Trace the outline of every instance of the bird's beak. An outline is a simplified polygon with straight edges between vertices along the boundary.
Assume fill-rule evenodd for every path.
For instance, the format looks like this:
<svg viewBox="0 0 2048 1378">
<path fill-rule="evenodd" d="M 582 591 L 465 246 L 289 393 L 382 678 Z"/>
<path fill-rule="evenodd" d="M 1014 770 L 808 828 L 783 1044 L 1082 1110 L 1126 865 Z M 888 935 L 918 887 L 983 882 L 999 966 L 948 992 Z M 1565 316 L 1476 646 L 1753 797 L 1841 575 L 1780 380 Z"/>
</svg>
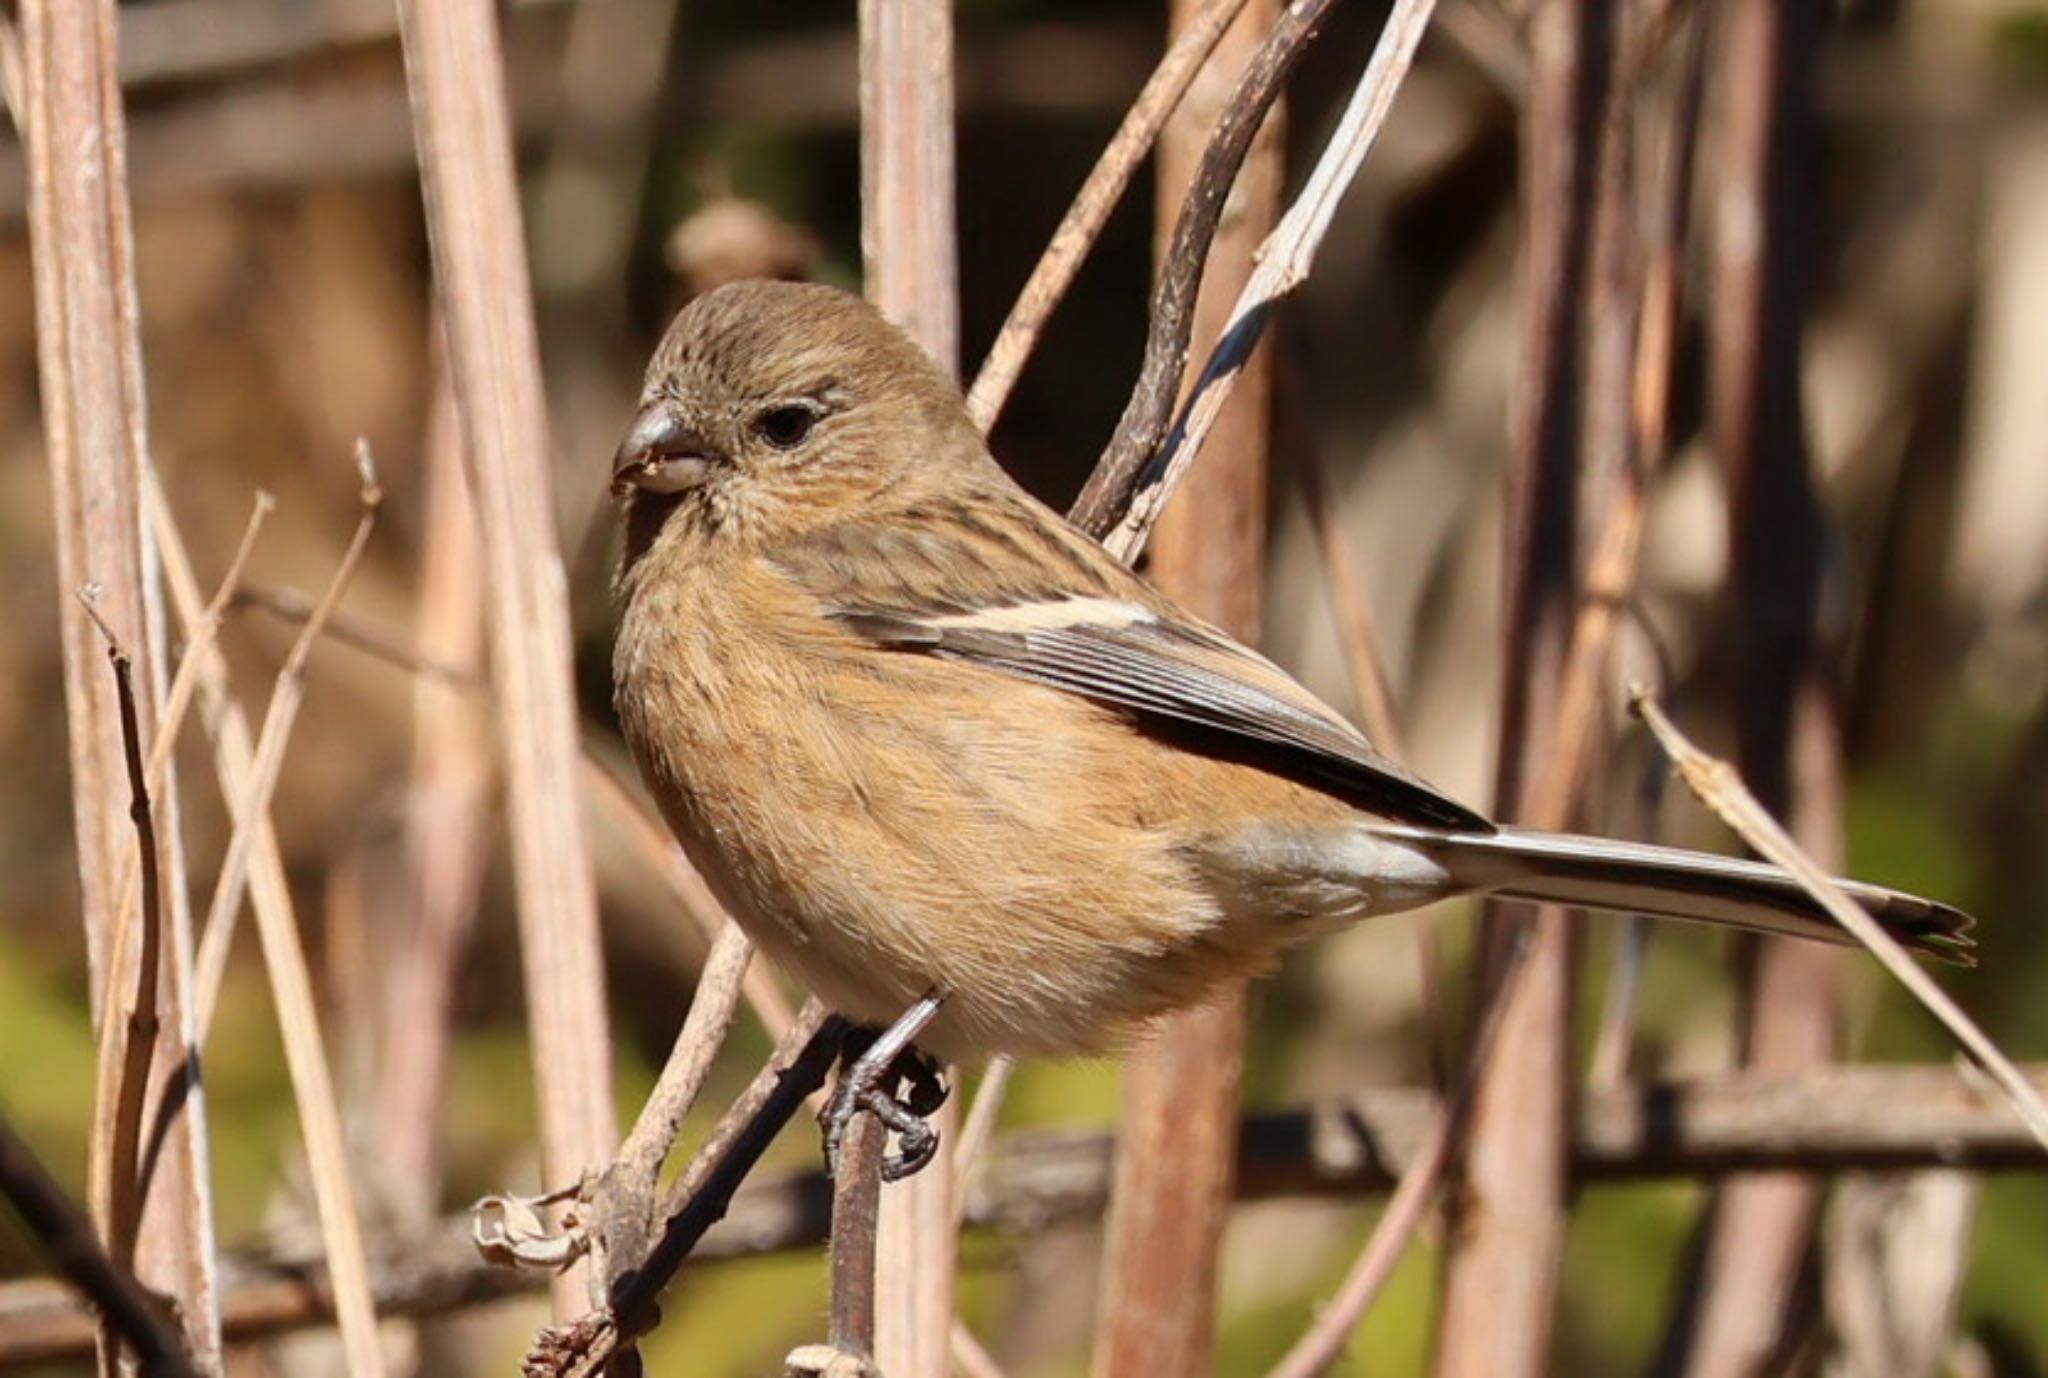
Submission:
<svg viewBox="0 0 2048 1378">
<path fill-rule="evenodd" d="M 635 490 L 664 495 L 680 494 L 702 483 L 713 463 L 706 443 L 687 427 L 670 402 L 661 399 L 644 407 L 617 451 L 612 470 L 611 490 L 614 497 L 623 498 Z"/>
</svg>

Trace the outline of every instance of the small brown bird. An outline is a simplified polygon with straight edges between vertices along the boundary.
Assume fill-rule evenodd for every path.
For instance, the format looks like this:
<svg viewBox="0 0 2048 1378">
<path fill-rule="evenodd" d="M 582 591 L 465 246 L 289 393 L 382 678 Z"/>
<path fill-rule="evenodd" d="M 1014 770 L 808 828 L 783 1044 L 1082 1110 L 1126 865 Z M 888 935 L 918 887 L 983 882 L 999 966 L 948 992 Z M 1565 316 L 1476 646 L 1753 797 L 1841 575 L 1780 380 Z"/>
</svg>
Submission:
<svg viewBox="0 0 2048 1378">
<path fill-rule="evenodd" d="M 1271 963 L 1279 949 L 1334 926 L 1466 894 L 1495 894 L 1847 941 L 1790 877 L 1769 866 L 1673 849 L 1499 827 L 1379 754 L 1358 731 L 1266 659 L 1183 611 L 1014 483 L 992 459 L 949 377 L 860 298 L 826 287 L 744 281 L 702 296 L 679 313 L 649 365 L 638 418 L 617 454 L 612 487 L 627 503 L 615 701 L 639 769 L 689 856 L 761 948 L 852 1022 L 887 1027 L 926 998 L 920 1046 L 947 1059 L 1082 1053 Z M 1899 937 L 1926 953 L 1961 955 L 1969 920 L 1950 906 L 1854 883 L 1847 888 Z"/>
</svg>

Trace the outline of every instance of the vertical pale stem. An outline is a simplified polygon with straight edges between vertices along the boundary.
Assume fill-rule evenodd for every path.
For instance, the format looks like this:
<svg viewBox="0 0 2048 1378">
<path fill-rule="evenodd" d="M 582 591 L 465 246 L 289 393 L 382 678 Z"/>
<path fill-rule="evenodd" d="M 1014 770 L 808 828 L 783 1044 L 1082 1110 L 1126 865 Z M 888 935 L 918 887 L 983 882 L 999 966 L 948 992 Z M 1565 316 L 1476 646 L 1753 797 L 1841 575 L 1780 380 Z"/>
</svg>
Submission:
<svg viewBox="0 0 2048 1378">
<path fill-rule="evenodd" d="M 162 615 L 141 495 L 147 456 L 147 421 L 125 160 L 125 124 L 117 82 L 114 0 L 24 0 L 21 18 L 41 401 L 55 512 L 68 730 L 82 904 L 96 1014 L 106 1028 L 117 1028 L 137 997 L 155 1007 L 159 1017 L 150 1104 L 164 1104 L 167 1089 L 179 1105 L 146 1188 L 137 1266 L 143 1280 L 175 1297 L 188 1341 L 203 1364 L 216 1361 L 219 1345 L 205 1118 L 188 1002 L 192 943 L 176 814 L 176 774 L 167 770 L 156 798 L 165 942 L 157 991 L 134 991 L 139 943 L 116 944 L 120 879 L 138 844 L 131 823 L 114 684 L 101 645 L 73 593 L 88 584 L 96 587 L 95 608 L 133 660 L 139 728 L 148 746 L 164 684 Z M 101 1142 L 94 1153 L 93 1206 L 103 1230 L 113 1186 Z M 112 1125 L 95 1123 L 97 1141 Z"/>
<path fill-rule="evenodd" d="M 617 1139 L 594 883 L 580 808 L 579 759 L 566 582 L 555 530 L 550 450 L 497 23 L 490 0 L 401 0 L 399 8 L 435 272 L 483 555 L 496 727 L 507 779 L 508 817 L 537 1084 L 543 1176 L 551 1186 L 571 1182 L 607 1160 Z M 581 1269 L 555 1289 L 556 1312 L 565 1319 L 583 1309 Z"/>
<path fill-rule="evenodd" d="M 1524 318 L 1508 481 L 1503 699 L 1495 801 L 1502 816 L 1560 827 L 1569 798 L 1556 793 L 1549 819 L 1531 818 L 1555 745 L 1563 673 L 1572 631 L 1580 483 L 1582 299 L 1588 272 L 1591 196 L 1608 5 L 1542 0 L 1530 14 L 1531 81 L 1523 119 L 1523 212 L 1518 289 Z M 1534 1378 L 1546 1372 L 1565 1232 L 1574 960 L 1571 919 L 1562 909 L 1494 905 L 1486 924 L 1485 998 L 1505 1001 L 1498 1038 L 1475 1094 L 1446 1262 L 1435 1371 L 1442 1378 Z M 1511 944 L 1527 944 L 1518 964 L 1502 961 Z"/>
<path fill-rule="evenodd" d="M 862 240 L 867 296 L 950 371 L 957 371 L 959 350 L 955 221 L 952 19 L 950 5 L 939 0 L 862 0 L 859 11 L 863 213 Z M 951 1153 L 942 1152 L 916 1176 L 882 1191 L 877 1250 L 875 1357 L 888 1378 L 947 1378 L 953 1313 L 956 1219 Z M 934 1118 L 934 1127 L 949 1140 L 958 1125 L 957 1097 Z"/>
<path fill-rule="evenodd" d="M 1723 11 L 1721 178 L 1715 202 L 1709 424 L 1731 494 L 1731 629 L 1737 663 L 1734 687 L 1740 773 L 1758 797 L 1824 867 L 1837 868 L 1842 858 L 1840 711 L 1826 649 L 1818 632 L 1827 534 L 1813 483 L 1800 390 L 1805 261 L 1802 226 L 1813 208 L 1811 83 L 1820 56 L 1824 19 L 1817 8 L 1733 0 Z M 1812 1244 L 1822 1191 L 1811 1176 L 1774 1172 L 1735 1179 L 1722 1186 L 1707 1217 L 1705 1247 L 1674 1333 L 1670 1370 L 1698 1378 L 1740 1378 L 1776 1370 L 1788 1343 L 1794 1288 Z M 1792 1075 L 1836 1055 L 1838 952 L 1786 939 L 1750 944 L 1742 1060 L 1759 1069 Z"/>
<path fill-rule="evenodd" d="M 1245 1012 L 1243 989 L 1162 1023 L 1131 1058 L 1113 1190 L 1093 1372 L 1100 1378 L 1168 1372 L 1197 1378 L 1211 1371 L 1221 1237 L 1227 1221 L 1234 1165 Z M 1263 348 L 1248 365 L 1212 432 L 1209 461 L 1193 468 L 1151 536 L 1152 576 L 1186 607 L 1250 642 L 1258 640 L 1266 516 L 1270 366 Z M 1200 359 L 1213 348 L 1252 270 L 1252 253 L 1277 220 L 1282 154 L 1278 116 L 1270 117 L 1245 161 L 1204 275 L 1196 312 L 1191 354 Z M 1161 249 L 1234 79 L 1277 13 L 1274 0 L 1253 0 L 1228 32 L 1161 135 L 1158 196 Z M 1194 19 L 1198 6 L 1174 0 L 1171 20 L 1177 30 Z"/>
</svg>

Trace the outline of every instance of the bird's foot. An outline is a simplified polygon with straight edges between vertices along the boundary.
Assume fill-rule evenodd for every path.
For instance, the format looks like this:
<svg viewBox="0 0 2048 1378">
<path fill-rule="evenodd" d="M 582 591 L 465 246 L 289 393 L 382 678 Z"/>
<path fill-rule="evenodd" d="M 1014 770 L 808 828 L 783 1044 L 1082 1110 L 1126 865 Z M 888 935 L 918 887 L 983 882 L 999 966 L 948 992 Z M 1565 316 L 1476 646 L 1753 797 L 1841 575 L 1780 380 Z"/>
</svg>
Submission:
<svg viewBox="0 0 2048 1378">
<path fill-rule="evenodd" d="M 844 1060 L 836 1087 L 821 1115 L 828 1172 L 837 1176 L 846 1130 L 858 1113 L 871 1113 L 899 1138 L 899 1153 L 884 1158 L 880 1173 L 885 1182 L 897 1182 L 921 1170 L 936 1156 L 940 1137 L 926 1120 L 944 1104 L 948 1093 L 939 1062 L 912 1045 L 912 1041 L 931 1021 L 942 1003 L 937 995 L 925 996 L 894 1024 L 878 1035 L 863 1030 L 849 1036 L 841 1054 Z"/>
</svg>

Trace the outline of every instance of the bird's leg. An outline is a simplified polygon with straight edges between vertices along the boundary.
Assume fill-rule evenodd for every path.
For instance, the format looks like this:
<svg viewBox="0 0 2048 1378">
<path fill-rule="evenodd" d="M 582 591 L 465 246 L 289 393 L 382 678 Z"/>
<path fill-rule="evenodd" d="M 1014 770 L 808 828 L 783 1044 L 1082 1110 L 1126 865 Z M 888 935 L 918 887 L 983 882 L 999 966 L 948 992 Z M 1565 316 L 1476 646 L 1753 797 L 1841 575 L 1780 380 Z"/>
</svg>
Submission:
<svg viewBox="0 0 2048 1378">
<path fill-rule="evenodd" d="M 947 1092 L 935 1061 L 914 1047 L 913 1040 L 932 1022 L 944 1000 L 935 992 L 924 995 L 882 1033 L 856 1032 L 842 1046 L 842 1060 L 854 1053 L 862 1037 L 872 1040 L 849 1061 L 844 1061 L 835 1089 L 821 1116 L 828 1171 L 836 1175 L 840 1148 L 848 1123 L 862 1111 L 872 1113 L 900 1138 L 901 1153 L 883 1162 L 882 1179 L 893 1182 L 914 1174 L 932 1160 L 938 1146 L 938 1135 L 924 1119 L 943 1103 Z M 894 1092 L 899 1077 L 909 1083 L 901 1100 Z"/>
</svg>

